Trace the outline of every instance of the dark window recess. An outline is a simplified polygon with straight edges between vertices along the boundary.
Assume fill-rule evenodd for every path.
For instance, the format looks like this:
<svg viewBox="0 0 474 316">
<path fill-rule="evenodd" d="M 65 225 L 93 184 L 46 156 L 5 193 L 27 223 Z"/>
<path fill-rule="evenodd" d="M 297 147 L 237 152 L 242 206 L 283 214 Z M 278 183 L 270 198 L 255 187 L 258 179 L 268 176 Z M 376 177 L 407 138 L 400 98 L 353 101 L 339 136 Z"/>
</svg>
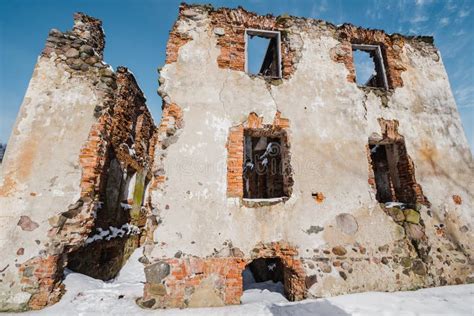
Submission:
<svg viewBox="0 0 474 316">
<path fill-rule="evenodd" d="M 281 77 L 281 66 L 280 43 L 280 32 L 268 31 L 248 30 L 246 31 L 247 41 L 246 61 L 247 73 L 255 75 L 262 75 L 266 77 L 279 78 Z"/>
<path fill-rule="evenodd" d="M 414 204 L 417 200 L 414 178 L 413 174 L 414 170 L 409 159 L 404 142 L 398 140 L 398 142 L 383 144 L 369 144 L 371 163 L 373 169 L 376 188 L 376 198 L 380 203 L 393 202 L 398 202 Z"/>
<path fill-rule="evenodd" d="M 288 161 L 286 133 L 283 131 L 272 133 L 271 129 L 246 129 L 244 133 L 244 170 L 243 174 L 244 186 L 244 198 L 255 199 L 263 199 L 278 198 L 288 196 L 288 167 Z"/>
<path fill-rule="evenodd" d="M 127 252 L 127 244 L 130 245 L 130 241 L 127 242 L 128 238 L 115 238 L 108 241 L 99 241 L 92 243 L 80 248 L 79 249 L 68 254 L 67 259 L 67 268 L 73 271 L 87 275 L 93 278 L 104 280 L 109 280 L 116 277 L 128 257 Z"/>
<path fill-rule="evenodd" d="M 356 81 L 359 86 L 375 87 L 388 89 L 388 86 L 383 59 L 380 46 L 376 45 L 361 45 L 352 44 L 353 57 L 353 61 L 356 74 Z"/>
<path fill-rule="evenodd" d="M 254 260 L 247 266 L 250 270 L 256 283 L 266 282 L 271 280 L 273 282 L 284 282 L 284 267 L 282 262 L 280 258 L 259 258 Z"/>
</svg>

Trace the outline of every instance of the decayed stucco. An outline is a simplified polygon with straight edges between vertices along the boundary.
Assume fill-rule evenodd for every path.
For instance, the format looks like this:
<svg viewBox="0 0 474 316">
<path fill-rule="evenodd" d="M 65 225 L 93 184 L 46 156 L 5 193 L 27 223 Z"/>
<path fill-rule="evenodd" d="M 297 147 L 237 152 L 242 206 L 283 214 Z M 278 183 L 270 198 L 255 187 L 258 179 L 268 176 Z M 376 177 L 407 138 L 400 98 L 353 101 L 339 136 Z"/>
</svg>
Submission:
<svg viewBox="0 0 474 316">
<path fill-rule="evenodd" d="M 132 251 L 140 245 L 145 224 L 144 190 L 151 177 L 151 167 L 155 142 L 155 127 L 145 99 L 132 74 L 126 67 L 118 67 L 115 73 L 102 59 L 104 37 L 101 21 L 81 13 L 75 13 L 73 30 L 62 33 L 54 29 L 50 31 L 46 46 L 38 60 L 13 131 L 2 167 L 0 181 L 0 247 L 2 254 L 0 261 L 0 311 L 16 311 L 42 308 L 58 301 L 65 290 L 62 281 L 65 267 L 99 278 L 108 279 L 115 276 Z"/>
<path fill-rule="evenodd" d="M 229 244 L 241 251 L 244 258 L 249 259 L 253 248 L 260 242 L 284 241 L 296 246 L 307 275 L 316 275 L 318 281 L 308 288 L 309 295 L 324 296 L 356 291 L 407 289 L 446 282 L 462 282 L 470 273 L 469 255 L 473 252 L 473 164 L 439 52 L 428 54 L 416 45 L 417 39 L 406 39 L 399 62 L 407 69 L 402 72 L 403 85 L 380 97 L 348 81 L 348 70 L 345 65 L 334 61 L 330 52 L 339 45 L 334 26 L 313 20 L 296 19 L 296 23 L 284 30 L 289 42 L 297 48 L 298 59 L 292 76 L 277 84 L 270 84 L 260 77 L 251 77 L 241 71 L 219 68 L 217 61 L 221 51 L 217 41 L 223 30 L 216 30 L 205 7 L 184 7 L 174 29 L 190 39 L 181 45 L 175 62 L 167 63 L 160 73 L 160 92 L 166 103 L 179 105 L 183 112 L 183 126 L 168 148 L 159 170 L 164 170 L 167 180 L 151 194 L 158 225 L 154 234 L 154 244 L 147 247 L 145 253 L 151 262 L 162 259 L 198 257 L 202 258 L 227 257 Z M 289 137 L 294 184 L 292 196 L 284 203 L 254 208 L 246 207 L 239 198 L 227 198 L 226 193 L 226 143 L 230 127 L 243 123 L 252 112 L 263 118 L 264 123 L 271 124 L 278 110 L 290 122 Z M 400 134 L 404 136 L 408 153 L 414 162 L 416 177 L 432 207 L 420 206 L 429 245 L 451 253 L 456 263 L 446 264 L 444 254 L 427 273 L 417 251 L 405 236 L 405 230 L 386 214 L 375 199 L 375 193 L 368 182 L 367 144 L 369 136 L 375 133 L 381 135 L 380 118 L 398 120 Z M 343 233 L 335 218 L 343 212 L 355 218 L 358 228 L 353 234 Z M 436 226 L 441 223 L 448 225 L 444 237 L 435 234 Z M 345 247 L 345 252 L 336 259 L 332 247 Z M 318 204 L 312 195 L 319 191 L 326 198 Z M 399 262 L 399 257 L 416 258 L 414 262 Z M 455 204 L 452 195 L 460 195 L 463 204 Z M 243 11 L 239 9 L 228 15 L 239 16 Z"/>
<path fill-rule="evenodd" d="M 71 76 L 62 66 L 56 66 L 53 60 L 40 58 L 37 64 L 24 99 L 3 164 L 2 185 L 0 189 L 0 201 L 2 211 L 0 247 L 3 252 L 1 267 L 10 266 L 4 271 L 7 275 L 1 285 L 9 288 L 8 275 L 19 273 L 15 265 L 21 263 L 23 258 L 31 258 L 43 249 L 48 239 L 49 218 L 59 212 L 65 210 L 80 197 L 80 189 L 81 169 L 79 163 L 79 152 L 87 139 L 90 127 L 96 120 L 94 116 L 94 108 L 99 101 L 91 82 L 84 78 Z M 26 234 L 18 224 L 20 216 L 27 216 L 40 226 Z M 24 248 L 23 257 L 14 257 L 19 248 Z M 0 291 L 6 294 L 11 290 Z M 13 286 L 21 286 L 17 283 Z"/>
<path fill-rule="evenodd" d="M 161 69 L 159 94 L 163 97 L 163 117 L 156 131 L 143 95 L 131 73 L 121 66 L 114 73 L 102 60 L 104 38 L 100 20 L 77 13 L 73 32 L 51 31 L 43 55 L 39 58 L 12 135 L 1 170 L 0 187 L 0 249 L 0 310 L 38 309 L 58 301 L 64 288 L 61 284 L 63 269 L 70 259 L 80 271 L 106 280 L 113 276 L 132 249 L 144 242 L 144 266 L 146 278 L 143 297 L 137 301 L 143 307 L 190 307 L 238 304 L 242 293 L 242 269 L 255 258 L 280 258 L 286 296 L 292 300 L 369 290 L 392 291 L 473 281 L 474 229 L 473 191 L 474 166 L 441 58 L 429 39 L 389 35 L 379 30 L 360 29 L 350 25 L 335 26 L 323 21 L 285 16 L 260 16 L 244 10 L 182 5 L 168 42 L 166 65 Z M 240 175 L 228 176 L 242 168 L 230 168 L 231 164 L 242 163 L 243 148 L 243 127 L 284 130 L 289 155 L 291 196 L 270 201 L 242 199 Z M 377 202 L 368 140 L 394 141 L 402 142 L 409 186 L 416 194 L 410 209 L 402 210 Z M 282 80 L 245 74 L 244 30 L 248 27 L 282 31 Z M 390 91 L 355 85 L 350 40 L 390 45 L 389 64 Z M 136 235 L 113 241 L 97 240 L 104 228 L 131 224 Z M 107 263 L 99 260 L 104 249 L 117 250 Z"/>
</svg>

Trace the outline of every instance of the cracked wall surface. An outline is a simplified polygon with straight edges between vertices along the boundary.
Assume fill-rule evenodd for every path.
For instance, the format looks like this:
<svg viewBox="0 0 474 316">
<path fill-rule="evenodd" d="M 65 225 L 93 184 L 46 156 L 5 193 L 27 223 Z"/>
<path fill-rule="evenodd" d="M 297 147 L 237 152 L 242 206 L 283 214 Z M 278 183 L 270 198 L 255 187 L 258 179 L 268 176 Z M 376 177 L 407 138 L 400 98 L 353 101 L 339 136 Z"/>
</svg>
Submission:
<svg viewBox="0 0 474 316">
<path fill-rule="evenodd" d="M 253 259 L 278 258 L 283 265 L 285 293 L 292 300 L 365 291 L 393 291 L 440 285 L 473 282 L 473 162 L 439 52 L 430 37 L 412 37 L 359 28 L 348 24 L 337 26 L 324 21 L 286 16 L 260 16 L 242 9 L 220 9 L 182 4 L 168 41 L 165 66 L 161 68 L 159 93 L 163 99 L 163 116 L 156 130 L 143 96 L 132 74 L 123 66 L 114 71 L 103 62 L 104 34 L 99 20 L 77 13 L 72 32 L 51 31 L 45 48 L 36 65 L 2 165 L 0 184 L 0 246 L 4 255 L 0 262 L 0 310 L 38 309 L 58 301 L 64 290 L 62 280 L 64 266 L 104 279 L 112 278 L 134 248 L 144 243 L 145 294 L 137 303 L 146 308 L 215 306 L 239 303 L 242 292 L 242 271 Z M 272 200 L 242 198 L 243 127 L 283 129 L 292 166 L 288 170 L 288 197 Z M 368 145 L 389 140 L 404 141 L 403 181 L 415 195 L 407 205 L 377 203 Z M 245 74 L 245 28 L 281 31 L 282 79 Z M 390 90 L 362 87 L 355 84 L 351 44 L 381 45 Z M 122 232 L 112 239 L 112 228 Z"/>
<path fill-rule="evenodd" d="M 117 252 L 109 269 L 118 271 L 129 253 L 139 244 L 146 218 L 142 203 L 145 183 L 150 182 L 155 140 L 155 129 L 152 117 L 145 105 L 145 99 L 132 74 L 124 67 L 118 67 L 116 72 L 103 61 L 104 35 L 101 21 L 81 13 L 75 13 L 73 31 L 62 32 L 51 29 L 45 47 L 37 62 L 15 125 L 3 163 L 0 181 L 0 247 L 3 255 L 0 261 L 0 310 L 11 311 L 42 308 L 58 301 L 65 289 L 62 280 L 65 266 L 79 260 L 86 262 L 86 269 L 80 271 L 98 277 L 107 278 L 114 274 L 97 261 L 101 252 L 112 249 Z M 120 197 L 120 192 L 125 190 L 122 179 L 126 171 L 133 171 L 136 175 L 130 199 Z M 117 227 L 122 229 L 119 234 L 98 240 L 96 234 Z M 74 257 L 73 253 L 85 249 L 81 256 Z"/>
<path fill-rule="evenodd" d="M 242 292 L 240 273 L 222 274 L 219 267 L 241 271 L 252 258 L 252 251 L 258 244 L 279 242 L 293 246 L 293 260 L 300 263 L 305 280 L 304 297 L 321 297 L 352 292 L 404 290 L 437 285 L 472 282 L 473 226 L 473 163 L 440 54 L 429 39 L 387 34 L 383 31 L 367 30 L 345 24 L 339 27 L 324 21 L 285 16 L 279 17 L 259 17 L 242 9 L 215 9 L 211 7 L 181 5 L 178 19 L 171 32 L 167 63 L 160 71 L 160 94 L 164 99 L 164 108 L 177 107 L 179 115 L 164 115 L 162 125 L 179 121 L 179 128 L 163 134 L 155 174 L 162 180 L 150 190 L 154 219 L 154 232 L 145 249 L 149 269 L 161 278 L 147 278 L 142 306 L 163 307 L 207 306 L 236 303 Z M 289 121 L 288 135 L 294 184 L 290 198 L 279 203 L 247 204 L 242 199 L 239 176 L 229 182 L 229 168 L 240 168 L 229 163 L 231 152 L 227 149 L 234 127 L 246 123 L 250 113 L 255 113 L 262 123 L 271 125 L 277 113 Z M 419 203 L 406 210 L 377 203 L 368 170 L 367 147 L 369 136 L 382 137 L 379 119 L 399 121 L 398 132 L 404 137 L 407 153 L 412 161 L 417 182 L 430 204 Z M 279 81 L 244 73 L 242 41 L 245 28 L 282 31 L 283 76 Z M 353 40 L 358 43 L 388 45 L 385 54 L 390 90 L 357 87 L 353 79 L 352 51 L 343 50 Z M 197 260 L 209 267 L 196 274 L 186 267 Z M 227 284 L 232 284 L 232 299 L 226 291 Z M 214 288 L 206 299 L 202 289 Z"/>
</svg>

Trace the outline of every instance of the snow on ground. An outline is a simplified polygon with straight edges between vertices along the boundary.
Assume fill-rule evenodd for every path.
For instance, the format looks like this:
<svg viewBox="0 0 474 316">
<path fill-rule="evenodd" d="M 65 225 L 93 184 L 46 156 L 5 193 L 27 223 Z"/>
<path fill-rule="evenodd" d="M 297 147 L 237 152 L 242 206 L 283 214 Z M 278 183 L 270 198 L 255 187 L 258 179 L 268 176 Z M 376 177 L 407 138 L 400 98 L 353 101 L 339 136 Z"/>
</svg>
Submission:
<svg viewBox="0 0 474 316">
<path fill-rule="evenodd" d="M 135 299 L 142 295 L 143 283 L 145 279 L 142 264 L 137 261 L 143 250 L 139 248 L 133 254 L 116 279 L 108 282 L 94 279 L 78 273 L 69 272 L 64 281 L 67 291 L 59 303 L 39 311 L 25 313 L 20 315 L 58 315 L 62 316 L 85 315 L 161 315 L 165 316 L 176 315 L 210 316 L 215 315 L 295 315 L 302 316 L 309 315 L 313 316 L 322 315 L 385 315 L 474 315 L 474 285 L 464 285 L 440 287 L 409 292 L 397 292 L 393 293 L 373 292 L 345 295 L 326 299 L 308 300 L 297 302 L 288 302 L 281 293 L 281 284 L 261 284 L 246 290 L 242 298 L 243 305 L 214 308 L 154 310 L 143 310 L 135 304 Z M 274 292 L 269 291 L 263 287 L 270 287 Z"/>
<path fill-rule="evenodd" d="M 274 282 L 270 280 L 269 281 L 256 283 L 253 275 L 248 267 L 242 272 L 243 280 L 243 284 L 244 292 L 241 298 L 242 304 L 259 303 L 288 303 L 288 301 L 283 294 L 284 292 L 284 285 L 280 282 Z"/>
</svg>

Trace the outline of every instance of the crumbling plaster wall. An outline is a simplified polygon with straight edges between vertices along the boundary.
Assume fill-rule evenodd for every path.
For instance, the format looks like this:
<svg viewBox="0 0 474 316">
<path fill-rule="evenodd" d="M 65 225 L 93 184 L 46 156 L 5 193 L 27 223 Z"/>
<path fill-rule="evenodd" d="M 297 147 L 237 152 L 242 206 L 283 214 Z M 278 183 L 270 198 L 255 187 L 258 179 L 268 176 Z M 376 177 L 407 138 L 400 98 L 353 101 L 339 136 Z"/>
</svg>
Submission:
<svg viewBox="0 0 474 316">
<path fill-rule="evenodd" d="M 0 261 L 0 311 L 16 311 L 28 309 L 39 309 L 58 301 L 64 292 L 63 273 L 69 254 L 87 244 L 88 237 L 96 232 L 97 226 L 126 224 L 144 226 L 144 212 L 140 204 L 122 207 L 120 201 L 108 207 L 109 214 L 104 214 L 102 207 L 108 193 L 121 191 L 121 186 L 108 181 L 111 172 L 110 164 L 114 156 L 118 161 L 119 169 L 130 167 L 150 180 L 155 140 L 155 127 L 151 115 L 146 107 L 145 99 L 132 74 L 124 67 L 118 67 L 117 73 L 101 59 L 105 41 L 101 21 L 77 12 L 74 16 L 74 27 L 72 31 L 62 32 L 55 29 L 51 30 L 44 49 L 38 60 L 10 139 L 0 178 L 0 247 L 2 254 Z M 107 241 L 95 241 L 97 255 L 82 260 L 97 260 L 101 248 L 114 247 Z M 133 236 L 129 246 L 134 249 L 139 243 L 139 236 Z M 128 239 L 130 232 L 125 232 L 116 239 Z M 141 229 L 133 227 L 132 232 L 140 234 Z M 97 267 L 90 262 L 89 270 Z M 141 184 L 141 199 L 145 185 Z M 123 258 L 131 250 L 125 249 Z M 121 265 L 122 258 L 114 258 Z"/>
<path fill-rule="evenodd" d="M 403 85 L 388 93 L 366 92 L 348 79 L 349 72 L 345 65 L 334 60 L 331 52 L 339 43 L 335 26 L 321 21 L 292 18 L 284 31 L 297 56 L 294 73 L 280 82 L 269 83 L 260 77 L 251 77 L 243 72 L 219 66 L 219 37 L 226 35 L 212 23 L 212 8 L 184 6 L 173 31 L 185 39 L 170 54 L 175 57 L 167 63 L 160 72 L 161 82 L 160 93 L 166 103 L 181 107 L 183 123 L 172 143 L 160 155 L 158 169 L 165 172 L 163 182 L 150 192 L 158 225 L 154 233 L 154 245 L 147 246 L 145 253 L 151 262 L 168 258 L 208 258 L 233 256 L 227 251 L 230 243 L 248 261 L 256 244 L 283 240 L 297 247 L 307 275 L 316 275 L 317 283 L 307 284 L 310 295 L 323 296 L 353 291 L 408 289 L 437 283 L 435 274 L 428 277 L 419 262 L 403 264 L 398 260 L 402 257 L 417 258 L 416 250 L 406 238 L 404 229 L 382 211 L 368 182 L 367 142 L 370 134 L 381 133 L 378 118 L 395 119 L 400 122 L 400 134 L 405 136 L 407 149 L 413 160 L 418 181 L 431 204 L 430 212 L 424 205 L 421 211 L 428 235 L 434 238 L 434 224 L 444 223 L 451 227 L 448 236 L 438 242 L 458 249 L 453 256 L 460 260 L 455 264 L 442 262 L 438 265 L 456 271 L 446 279 L 452 284 L 457 274 L 464 279 L 470 274 L 466 255 L 472 253 L 473 230 L 473 164 L 439 52 L 425 53 L 417 39 L 405 39 L 400 62 L 407 68 L 402 73 Z M 243 123 L 252 111 L 263 118 L 264 123 L 271 124 L 278 110 L 290 122 L 289 135 L 294 182 L 292 195 L 285 203 L 255 208 L 244 207 L 240 198 L 227 198 L 226 168 L 227 160 L 226 142 L 230 128 Z M 336 222 L 336 216 L 343 213 L 351 214 L 345 217 L 356 220 L 356 231 L 342 232 L 346 227 Z M 311 195 L 319 191 L 324 198 L 318 204 Z M 228 15 L 237 18 L 246 10 L 238 9 Z M 462 204 L 455 204 L 452 195 L 460 195 Z"/>
<path fill-rule="evenodd" d="M 45 246 L 48 241 L 48 231 L 51 227 L 47 220 L 57 213 L 65 210 L 79 199 L 81 191 L 79 188 L 82 171 L 78 160 L 81 148 L 88 138 L 91 126 L 95 123 L 94 108 L 100 102 L 95 89 L 88 78 L 71 76 L 66 70 L 67 65 L 56 65 L 54 60 L 40 56 L 36 66 L 17 119 L 3 165 L 2 182 L 0 200 L 2 214 L 0 246 L 2 250 L 1 269 L 7 268 L 1 286 L 5 287 L 1 292 L 7 294 L 13 290 L 9 286 L 19 287 L 18 266 L 24 259 L 36 256 Z M 24 230 L 18 223 L 20 216 L 26 216 L 33 222 Z M 24 296 L 29 297 L 28 293 L 20 292 L 14 300 L 21 302 Z M 17 256 L 20 247 L 24 249 L 22 256 Z"/>
<path fill-rule="evenodd" d="M 432 205 L 430 210 L 434 213 L 430 223 L 443 223 L 449 226 L 451 237 L 460 241 L 470 255 L 474 255 L 473 231 L 474 217 L 474 182 L 473 178 L 474 170 L 474 163 L 450 87 L 448 78 L 439 52 L 428 54 L 407 43 L 402 56 L 402 61 L 407 70 L 401 74 L 406 86 L 395 90 L 386 107 L 382 105 L 380 99 L 370 92 L 366 100 L 368 129 L 369 133 L 376 132 L 380 128 L 376 118 L 395 119 L 400 122 L 399 133 L 405 137 L 407 150 L 414 163 L 418 182 L 422 187 L 425 195 Z M 461 201 L 456 201 L 455 195 L 461 196 Z M 467 232 L 463 226 L 469 227 Z"/>
</svg>

